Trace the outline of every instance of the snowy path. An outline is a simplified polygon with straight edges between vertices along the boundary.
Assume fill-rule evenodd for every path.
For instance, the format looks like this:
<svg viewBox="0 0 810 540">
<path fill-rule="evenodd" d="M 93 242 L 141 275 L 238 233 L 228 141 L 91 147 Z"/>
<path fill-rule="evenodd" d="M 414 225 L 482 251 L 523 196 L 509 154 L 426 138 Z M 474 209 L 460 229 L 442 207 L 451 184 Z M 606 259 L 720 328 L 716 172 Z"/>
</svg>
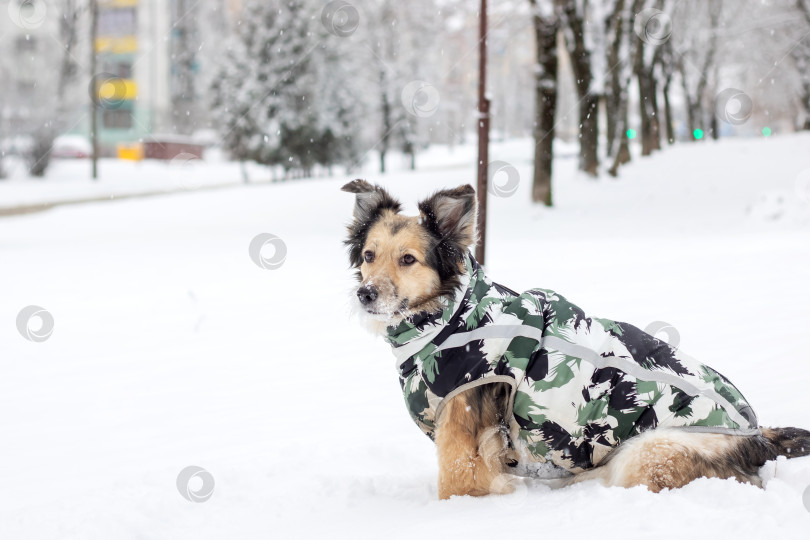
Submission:
<svg viewBox="0 0 810 540">
<path fill-rule="evenodd" d="M 67 207 L 0 221 L 0 539 L 147 539 L 488 537 L 504 533 L 555 538 L 808 537 L 810 517 L 800 498 L 810 482 L 810 457 L 766 466 L 766 490 L 724 481 L 702 479 L 681 490 L 659 494 L 585 484 L 554 492 L 538 487 L 506 497 L 436 501 L 434 450 L 406 415 L 388 346 L 364 333 L 347 315 L 351 276 L 341 242 L 353 199 L 337 190 L 345 179 L 336 178 Z M 801 136 L 680 146 L 632 165 L 620 180 L 589 181 L 573 175 L 573 159 L 558 162 L 557 207 L 551 211 L 528 204 L 530 170 L 526 142 L 502 145 L 492 157 L 514 163 L 524 179 L 515 197 L 490 200 L 488 272 L 496 280 L 517 289 L 539 286 L 557 289 L 589 312 L 643 326 L 660 319 L 678 328 L 682 349 L 728 375 L 752 402 L 763 424 L 810 426 L 810 283 L 810 203 L 797 188 L 797 178 L 810 168 L 810 136 Z M 474 169 L 455 166 L 427 173 L 394 173 L 383 181 L 413 212 L 415 199 L 437 188 L 472 181 Z M 31 303 L 45 307 L 55 318 L 54 334 L 41 344 L 23 340 L 14 324 L 19 310 Z M 179 472 L 191 464 L 210 470 L 217 485 L 210 500 L 196 505 L 182 498 L 174 485 Z M 280 236 L 289 250 L 279 270 L 261 270 L 247 256 L 250 240 L 262 231 Z"/>
</svg>

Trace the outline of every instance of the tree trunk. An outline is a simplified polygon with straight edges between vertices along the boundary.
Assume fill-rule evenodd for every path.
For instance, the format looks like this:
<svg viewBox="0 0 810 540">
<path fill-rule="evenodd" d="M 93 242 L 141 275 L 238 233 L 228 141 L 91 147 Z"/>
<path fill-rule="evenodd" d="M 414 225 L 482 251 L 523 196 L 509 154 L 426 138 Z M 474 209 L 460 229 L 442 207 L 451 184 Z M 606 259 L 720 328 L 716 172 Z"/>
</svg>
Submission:
<svg viewBox="0 0 810 540">
<path fill-rule="evenodd" d="M 535 101 L 536 113 L 534 135 L 535 144 L 534 161 L 534 172 L 532 192 L 532 202 L 541 202 L 547 206 L 553 206 L 552 177 L 553 149 L 553 142 L 555 135 L 555 120 L 557 96 L 556 87 L 544 89 L 537 88 L 535 94 Z"/>
<path fill-rule="evenodd" d="M 197 48 L 194 38 L 196 27 L 196 2 L 192 5 L 191 0 L 174 0 L 176 13 L 171 14 L 178 19 L 171 21 L 172 34 L 173 38 L 170 43 L 170 52 L 172 60 L 172 76 L 170 97 L 173 128 L 176 133 L 187 134 L 192 133 L 195 127 L 196 110 L 195 95 L 195 68 Z"/>
<path fill-rule="evenodd" d="M 616 137 L 620 135 L 617 130 L 623 90 L 622 83 L 622 70 L 618 67 L 627 59 L 622 59 L 620 55 L 624 38 L 624 32 L 625 28 L 624 19 L 626 15 L 624 12 L 625 0 L 617 0 L 609 21 L 608 35 L 612 40 L 608 46 L 607 60 L 610 77 L 605 101 L 606 107 L 607 133 L 607 157 L 614 157 Z"/>
<path fill-rule="evenodd" d="M 800 119 L 796 128 L 803 130 L 810 130 L 810 73 L 806 72 L 802 72 L 801 83 L 801 87 L 802 89 L 799 97 L 799 101 L 802 107 L 802 112 L 803 118 Z M 796 61 L 796 55 L 792 54 L 797 65 L 801 67 L 807 66 L 810 67 L 810 58 L 800 58 L 801 62 Z"/>
<path fill-rule="evenodd" d="M 588 92 L 581 98 L 580 107 L 580 159 L 579 161 L 581 170 L 590 175 L 596 177 L 598 173 L 598 112 L 599 96 Z"/>
<path fill-rule="evenodd" d="M 654 64 L 657 64 L 660 68 L 662 83 L 663 111 L 664 117 L 663 119 L 666 139 L 669 144 L 673 144 L 675 140 L 675 136 L 672 111 L 670 99 L 670 93 L 673 76 L 677 66 L 677 62 L 674 56 L 671 40 L 667 40 L 656 52 L 656 60 Z"/>
<path fill-rule="evenodd" d="M 671 77 L 667 77 L 665 81 L 662 91 L 664 103 L 664 110 L 666 134 L 667 140 L 669 144 L 673 144 L 675 139 L 672 113 L 669 96 Z"/>
<path fill-rule="evenodd" d="M 810 74 L 805 68 L 801 74 L 802 91 L 801 102 L 804 108 L 804 117 L 801 130 L 810 130 Z M 810 0 L 797 0 L 796 5 L 808 25 L 810 25 Z M 791 52 L 792 55 L 806 51 L 806 48 L 801 48 L 795 47 Z M 806 67 L 808 63 L 808 57 L 804 55 L 802 64 Z"/>
<path fill-rule="evenodd" d="M 700 127 L 702 130 L 702 113 L 700 105 L 700 99 L 695 97 L 690 93 L 686 71 L 682 59 L 677 66 L 680 72 L 687 116 L 687 126 L 691 140 L 698 140 L 695 134 L 696 130 Z"/>
<path fill-rule="evenodd" d="M 386 172 L 385 163 L 386 154 L 389 147 L 390 132 L 392 128 L 391 107 L 388 97 L 387 84 L 387 79 L 385 71 L 386 67 L 381 65 L 379 75 L 380 83 L 382 122 L 383 135 L 380 142 L 380 173 L 383 174 Z"/>
<path fill-rule="evenodd" d="M 571 32 L 566 34 L 566 39 L 571 39 L 568 45 L 579 105 L 579 136 L 580 144 L 579 169 L 592 176 L 597 176 L 598 164 L 598 108 L 599 96 L 592 92 L 592 84 L 593 80 L 591 55 L 584 42 L 585 23 L 576 12 L 576 2 L 566 2 L 564 6 L 567 22 Z"/>
<path fill-rule="evenodd" d="M 658 87 L 651 65 L 649 77 L 651 100 L 651 109 L 652 113 L 650 129 L 651 147 L 652 150 L 660 150 L 661 148 L 660 134 L 661 130 L 660 121 L 660 117 L 657 94 L 658 92 Z"/>
<path fill-rule="evenodd" d="M 654 78 L 654 69 L 655 61 L 648 63 L 644 61 L 645 48 L 653 45 L 645 45 L 644 42 L 638 41 L 634 65 L 634 72 L 637 78 L 639 93 L 639 110 L 641 126 L 640 136 L 642 145 L 642 156 L 648 156 L 655 150 L 660 149 L 660 128 L 658 120 L 658 110 L 656 94 L 657 89 Z"/>
<path fill-rule="evenodd" d="M 537 67 L 535 71 L 535 117 L 533 134 L 535 143 L 534 160 L 534 173 L 532 189 L 532 201 L 542 203 L 548 206 L 553 206 L 552 178 L 553 144 L 555 133 L 555 120 L 557 97 L 558 58 L 557 53 L 557 35 L 559 27 L 559 19 L 556 14 L 549 17 L 541 16 L 536 4 L 538 0 L 530 0 L 533 10 L 533 14 Z"/>
<path fill-rule="evenodd" d="M 642 146 L 642 156 L 647 156 L 660 146 L 657 142 L 658 134 L 658 129 L 653 105 L 654 95 L 650 77 L 647 73 L 642 72 L 637 75 L 639 90 L 639 103 L 640 123 L 641 131 L 640 135 Z"/>
<path fill-rule="evenodd" d="M 703 131 L 702 117 L 703 117 L 702 109 L 699 102 L 693 102 L 689 99 L 687 99 L 687 113 L 689 133 L 691 140 L 696 141 L 702 139 L 702 134 L 700 138 L 697 135 L 698 130 Z"/>
<path fill-rule="evenodd" d="M 619 11 L 614 12 L 617 40 L 620 36 L 622 41 L 619 45 L 615 59 L 611 59 L 609 69 L 613 70 L 614 74 L 612 83 L 615 87 L 616 105 L 615 116 L 615 125 L 612 132 L 612 143 L 611 155 L 613 159 L 608 172 L 612 177 L 617 177 L 619 167 L 631 160 L 631 155 L 629 150 L 628 93 L 635 67 L 636 49 L 640 41 L 633 32 L 633 14 L 638 12 L 641 8 L 642 0 L 635 0 L 628 7 L 630 13 Z M 624 51 L 625 57 L 621 58 L 621 51 Z"/>
<path fill-rule="evenodd" d="M 649 156 L 651 152 L 650 143 L 650 119 L 651 115 L 650 110 L 650 97 L 648 76 L 644 68 L 643 56 L 645 47 L 643 42 L 638 42 L 634 62 L 634 72 L 638 85 L 639 96 L 640 134 L 639 132 L 642 149 L 641 156 Z"/>
<path fill-rule="evenodd" d="M 690 133 L 693 140 L 702 140 L 705 136 L 704 100 L 706 99 L 706 89 L 710 71 L 714 67 L 717 48 L 717 37 L 716 30 L 719 26 L 720 15 L 722 7 L 722 0 L 708 3 L 708 9 L 711 32 L 705 55 L 699 70 L 698 80 L 694 95 L 690 94 L 684 62 L 681 57 L 678 66 L 683 83 L 684 95 L 686 101 Z M 700 136 L 696 136 L 696 130 L 701 130 Z"/>
<path fill-rule="evenodd" d="M 81 8 L 77 0 L 63 0 L 61 4 L 61 11 L 59 21 L 59 35 L 63 50 L 60 61 L 56 95 L 57 99 L 56 113 L 57 119 L 54 128 L 55 132 L 61 132 L 64 127 L 65 119 L 65 104 L 67 88 L 72 80 L 76 78 L 77 70 L 74 55 L 78 40 L 78 34 L 79 16 Z"/>
<path fill-rule="evenodd" d="M 608 173 L 614 177 L 618 176 L 618 170 L 620 166 L 630 161 L 631 157 L 629 150 L 628 137 L 626 133 L 628 125 L 627 114 L 628 116 L 628 103 L 627 99 L 623 99 L 620 104 L 620 109 L 618 112 L 618 118 L 616 136 L 614 143 L 618 140 L 618 147 L 615 153 L 614 158 Z"/>
<path fill-rule="evenodd" d="M 611 98 L 606 98 L 606 156 L 611 158 L 614 154 L 615 136 L 618 122 L 617 117 L 618 111 L 616 102 Z"/>
<path fill-rule="evenodd" d="M 714 141 L 719 139 L 719 120 L 716 112 L 717 102 L 716 104 L 717 86 L 719 79 L 719 68 L 715 62 L 715 68 L 712 73 L 712 84 L 710 85 L 712 98 L 708 105 L 708 108 L 710 112 L 709 119 L 709 133 Z"/>
<path fill-rule="evenodd" d="M 810 130 L 810 51 L 805 47 L 794 47 L 790 52 L 793 61 L 796 69 L 799 75 L 799 80 L 801 87 L 799 94 L 799 102 L 802 108 L 802 113 L 796 125 L 797 129 L 804 130 Z M 810 0 L 805 0 L 805 4 L 797 3 L 798 9 L 806 8 L 807 25 L 810 26 Z"/>
</svg>

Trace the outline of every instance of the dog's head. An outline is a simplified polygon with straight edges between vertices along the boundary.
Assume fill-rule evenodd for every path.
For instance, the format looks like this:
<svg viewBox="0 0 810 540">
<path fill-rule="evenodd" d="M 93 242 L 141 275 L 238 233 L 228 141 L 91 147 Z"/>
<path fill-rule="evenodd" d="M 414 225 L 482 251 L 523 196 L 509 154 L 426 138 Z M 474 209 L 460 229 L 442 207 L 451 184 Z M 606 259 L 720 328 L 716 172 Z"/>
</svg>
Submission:
<svg viewBox="0 0 810 540">
<path fill-rule="evenodd" d="M 400 214 L 401 205 L 382 188 L 362 180 L 356 180 L 343 186 L 342 190 L 356 195 L 353 222 L 348 226 L 349 236 L 345 242 L 349 249 L 350 263 L 358 270 L 357 277 L 360 283 L 356 291 L 356 301 L 361 312 L 371 315 L 373 319 L 393 324 L 415 313 L 440 309 L 442 296 L 452 295 L 459 284 L 460 275 L 464 272 L 464 257 L 475 241 L 476 202 L 474 189 L 469 185 L 438 192 L 418 204 L 420 216 L 405 216 Z"/>
</svg>

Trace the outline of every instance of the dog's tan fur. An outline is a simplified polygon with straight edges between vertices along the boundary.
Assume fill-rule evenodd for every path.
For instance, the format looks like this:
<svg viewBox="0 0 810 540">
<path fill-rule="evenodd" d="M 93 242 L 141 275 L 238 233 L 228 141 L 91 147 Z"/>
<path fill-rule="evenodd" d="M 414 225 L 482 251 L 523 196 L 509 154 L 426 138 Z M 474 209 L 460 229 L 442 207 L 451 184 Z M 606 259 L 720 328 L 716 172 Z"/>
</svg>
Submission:
<svg viewBox="0 0 810 540">
<path fill-rule="evenodd" d="M 453 235 L 457 245 L 465 252 L 475 243 L 475 207 L 466 199 L 475 193 L 469 185 L 438 193 L 420 205 L 421 217 L 409 217 L 398 214 L 398 204 L 381 188 L 358 180 L 344 186 L 344 190 L 359 194 L 354 218 L 363 226 L 371 209 L 368 201 L 378 199 L 393 209 L 384 209 L 377 214 L 362 243 L 362 254 L 370 253 L 373 260 L 357 263 L 362 286 L 375 286 L 378 297 L 364 309 L 376 323 L 369 326 L 382 334 L 389 325 L 417 312 L 438 310 L 441 305 L 441 294 L 448 289 L 430 263 L 431 236 L 422 221 L 429 218 L 448 221 L 444 236 Z M 653 492 L 681 487 L 700 477 L 728 478 L 759 485 L 758 466 L 777 455 L 806 455 L 810 450 L 810 433 L 794 428 L 763 429 L 763 435 L 745 436 L 690 432 L 673 429 L 659 428 L 634 437 L 612 450 L 597 467 L 562 481 L 563 485 L 594 479 L 612 486 L 645 486 Z M 440 500 L 456 495 L 482 495 L 513 492 L 516 477 L 507 472 L 516 454 L 507 436 L 508 402 L 509 387 L 500 382 L 469 389 L 449 399 L 445 405 L 435 433 L 439 466 L 438 491 Z M 416 260 L 411 264 L 402 264 L 406 253 Z"/>
<path fill-rule="evenodd" d="M 466 395 L 462 393 L 449 401 L 442 416 L 442 420 L 436 434 L 436 441 L 439 465 L 438 491 L 440 499 L 446 499 L 453 495 L 485 495 L 490 493 L 494 480 L 505 472 L 504 460 L 506 453 L 506 446 L 493 411 L 489 410 L 490 421 L 483 424 L 471 414 Z"/>
<path fill-rule="evenodd" d="M 575 476 L 570 483 L 596 479 L 607 485 L 624 487 L 643 486 L 654 492 L 681 487 L 700 477 L 728 479 L 732 478 L 743 483 L 750 483 L 761 487 L 761 481 L 757 475 L 745 474 L 728 466 L 724 458 L 734 453 L 742 441 L 740 436 L 706 433 L 692 433 L 674 429 L 660 428 L 639 435 L 622 444 L 621 451 L 603 465 Z"/>
</svg>

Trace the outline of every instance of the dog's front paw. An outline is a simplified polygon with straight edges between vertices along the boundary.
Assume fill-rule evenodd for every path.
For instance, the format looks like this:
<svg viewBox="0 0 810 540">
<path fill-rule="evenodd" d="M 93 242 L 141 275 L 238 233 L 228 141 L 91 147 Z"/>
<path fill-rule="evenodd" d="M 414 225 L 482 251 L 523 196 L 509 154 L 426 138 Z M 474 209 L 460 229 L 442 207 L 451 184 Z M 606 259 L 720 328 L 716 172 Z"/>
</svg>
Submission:
<svg viewBox="0 0 810 540">
<path fill-rule="evenodd" d="M 515 493 L 517 491 L 523 491 L 527 490 L 527 483 L 525 478 L 510 474 L 500 474 L 491 481 L 489 488 L 490 493 L 503 495 Z"/>
</svg>

